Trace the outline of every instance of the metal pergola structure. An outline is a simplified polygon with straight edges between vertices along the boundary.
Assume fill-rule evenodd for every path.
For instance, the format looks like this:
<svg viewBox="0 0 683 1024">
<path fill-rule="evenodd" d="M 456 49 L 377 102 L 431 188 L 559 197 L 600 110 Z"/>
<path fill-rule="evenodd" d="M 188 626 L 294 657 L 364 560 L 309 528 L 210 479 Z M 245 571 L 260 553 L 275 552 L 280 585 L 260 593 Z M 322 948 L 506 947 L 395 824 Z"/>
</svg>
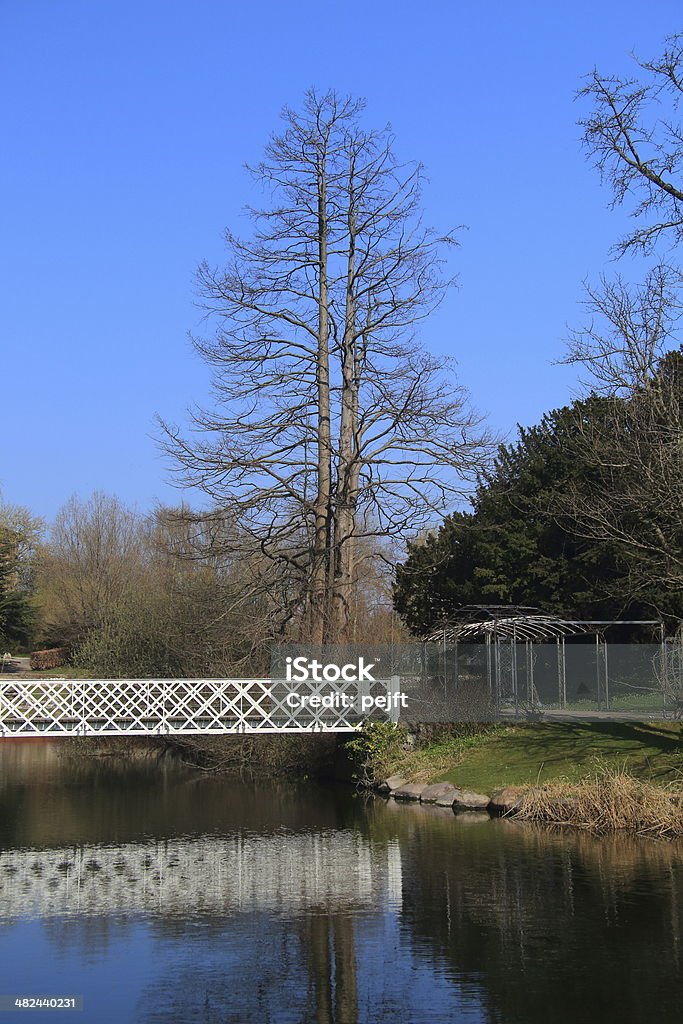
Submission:
<svg viewBox="0 0 683 1024">
<path fill-rule="evenodd" d="M 442 645 L 445 680 L 448 647 L 455 648 L 454 666 L 456 687 L 458 667 L 457 649 L 459 644 L 484 644 L 486 651 L 486 675 L 489 692 L 498 709 L 507 697 L 518 711 L 521 706 L 532 712 L 540 702 L 534 685 L 534 660 L 531 649 L 534 644 L 555 644 L 557 653 L 557 702 L 560 709 L 568 709 L 566 639 L 595 636 L 595 663 L 598 711 L 610 711 L 610 682 L 607 631 L 610 627 L 641 627 L 650 629 L 657 635 L 657 642 L 663 653 L 665 642 L 665 627 L 662 619 L 642 620 L 582 620 L 550 615 L 535 607 L 516 605 L 468 605 L 459 609 L 457 616 L 435 628 L 423 638 L 423 642 Z M 517 650 L 519 644 L 525 647 L 524 679 L 520 679 Z M 507 690 L 504 684 L 503 656 L 505 651 L 509 653 L 510 676 Z"/>
</svg>

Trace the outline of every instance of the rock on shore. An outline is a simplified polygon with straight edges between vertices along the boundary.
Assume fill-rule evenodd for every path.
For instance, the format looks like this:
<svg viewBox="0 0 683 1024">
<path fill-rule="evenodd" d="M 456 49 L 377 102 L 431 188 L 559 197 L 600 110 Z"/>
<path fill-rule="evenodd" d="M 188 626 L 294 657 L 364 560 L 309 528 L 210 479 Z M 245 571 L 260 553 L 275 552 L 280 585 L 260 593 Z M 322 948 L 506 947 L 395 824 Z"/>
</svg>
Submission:
<svg viewBox="0 0 683 1024">
<path fill-rule="evenodd" d="M 486 809 L 490 803 L 490 799 L 488 795 L 466 790 L 456 790 L 452 804 L 454 811 L 481 811 Z"/>
<path fill-rule="evenodd" d="M 444 781 L 430 784 L 409 782 L 402 775 L 394 775 L 384 780 L 377 788 L 379 792 L 393 797 L 399 801 L 412 801 L 444 807 L 451 807 L 455 813 L 466 812 L 487 812 L 491 815 L 510 815 L 516 813 L 520 806 L 527 787 L 517 786 L 508 786 L 495 791 L 492 796 L 460 788 L 450 782 Z"/>
<path fill-rule="evenodd" d="M 422 803 L 434 803 L 443 806 L 451 806 L 456 790 L 452 784 L 447 782 L 438 783 L 429 785 L 423 790 L 420 798 Z"/>
<path fill-rule="evenodd" d="M 428 804 L 434 804 L 441 807 L 451 807 L 455 812 L 466 811 L 483 811 L 489 808 L 490 799 L 488 795 L 474 792 L 469 790 L 461 789 L 447 781 L 430 784 L 407 782 L 402 776 L 396 775 L 385 779 L 378 787 L 379 792 L 392 796 L 397 800 L 413 801 Z M 494 813 L 502 813 L 496 808 Z"/>
<path fill-rule="evenodd" d="M 407 784 L 407 779 L 399 775 L 394 775 L 381 782 L 378 787 L 378 791 L 385 794 L 390 793 Z"/>
<path fill-rule="evenodd" d="M 489 811 L 494 814 L 513 814 L 519 807 L 526 788 L 518 786 L 510 786 L 498 790 L 492 794 L 489 805 Z"/>
<path fill-rule="evenodd" d="M 392 795 L 395 799 L 402 800 L 412 800 L 416 801 L 420 800 L 422 794 L 427 788 L 427 784 L 409 783 L 399 787 L 392 791 Z"/>
</svg>

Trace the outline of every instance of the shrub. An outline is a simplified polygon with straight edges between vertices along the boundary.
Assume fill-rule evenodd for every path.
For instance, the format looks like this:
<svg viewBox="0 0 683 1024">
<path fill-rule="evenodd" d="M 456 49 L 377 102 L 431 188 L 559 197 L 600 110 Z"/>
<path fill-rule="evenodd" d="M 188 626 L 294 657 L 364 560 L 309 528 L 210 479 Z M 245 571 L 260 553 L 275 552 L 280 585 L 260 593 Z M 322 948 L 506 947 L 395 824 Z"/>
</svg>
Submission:
<svg viewBox="0 0 683 1024">
<path fill-rule="evenodd" d="M 30 655 L 30 666 L 32 670 L 49 670 L 64 665 L 66 661 L 66 649 L 61 647 L 48 649 L 34 652 Z"/>
<path fill-rule="evenodd" d="M 389 774 L 391 765 L 405 748 L 407 738 L 405 729 L 386 722 L 366 720 L 354 737 L 346 743 L 346 749 L 349 753 L 354 764 L 353 779 L 361 786 L 374 786 Z"/>
</svg>

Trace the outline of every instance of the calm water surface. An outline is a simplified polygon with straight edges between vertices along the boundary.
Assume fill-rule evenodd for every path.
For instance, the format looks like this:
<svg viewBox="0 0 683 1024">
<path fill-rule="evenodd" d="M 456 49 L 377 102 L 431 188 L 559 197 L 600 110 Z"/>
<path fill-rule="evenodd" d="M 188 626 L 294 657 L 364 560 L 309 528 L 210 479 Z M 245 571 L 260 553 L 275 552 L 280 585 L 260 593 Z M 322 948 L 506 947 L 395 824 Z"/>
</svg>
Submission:
<svg viewBox="0 0 683 1024">
<path fill-rule="evenodd" d="M 139 1022 L 224 1022 L 346 1024 L 443 1021 L 563 1024 L 567 1022 L 678 1022 L 682 1019 L 683 851 L 670 845 L 553 834 L 506 822 L 366 798 L 346 789 L 215 780 L 172 765 L 123 765 L 101 760 L 75 763 L 58 743 L 0 741 L 0 995 L 83 995 L 85 1010 L 41 1015 L 84 1024 Z"/>
</svg>

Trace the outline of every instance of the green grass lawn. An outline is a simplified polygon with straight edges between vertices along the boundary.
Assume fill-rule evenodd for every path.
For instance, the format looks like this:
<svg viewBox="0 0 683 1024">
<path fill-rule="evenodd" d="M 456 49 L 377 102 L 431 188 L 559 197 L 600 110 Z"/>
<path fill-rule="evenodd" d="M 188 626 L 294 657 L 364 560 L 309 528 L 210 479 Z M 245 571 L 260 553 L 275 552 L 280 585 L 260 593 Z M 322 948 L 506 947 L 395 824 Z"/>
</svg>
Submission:
<svg viewBox="0 0 683 1024">
<path fill-rule="evenodd" d="M 620 693 L 610 695 L 609 708 L 614 711 L 618 710 L 627 711 L 640 711 L 646 716 L 656 716 L 662 712 L 663 704 L 661 694 L 653 691 L 643 692 Z M 600 704 L 594 699 L 575 699 L 566 703 L 566 710 L 591 711 L 605 710 L 606 706 L 604 700 Z M 544 710 L 562 710 L 561 704 L 549 702 L 543 705 Z"/>
<path fill-rule="evenodd" d="M 574 781 L 594 772 L 601 763 L 614 769 L 623 768 L 635 775 L 657 782 L 683 781 L 683 726 L 667 723 L 542 723 L 503 727 L 488 735 L 477 737 L 459 750 L 457 759 L 447 771 L 436 769 L 430 781 L 448 780 L 459 786 L 489 793 L 500 786 L 550 781 L 559 778 Z M 445 750 L 434 748 L 435 761 L 443 765 Z"/>
</svg>

